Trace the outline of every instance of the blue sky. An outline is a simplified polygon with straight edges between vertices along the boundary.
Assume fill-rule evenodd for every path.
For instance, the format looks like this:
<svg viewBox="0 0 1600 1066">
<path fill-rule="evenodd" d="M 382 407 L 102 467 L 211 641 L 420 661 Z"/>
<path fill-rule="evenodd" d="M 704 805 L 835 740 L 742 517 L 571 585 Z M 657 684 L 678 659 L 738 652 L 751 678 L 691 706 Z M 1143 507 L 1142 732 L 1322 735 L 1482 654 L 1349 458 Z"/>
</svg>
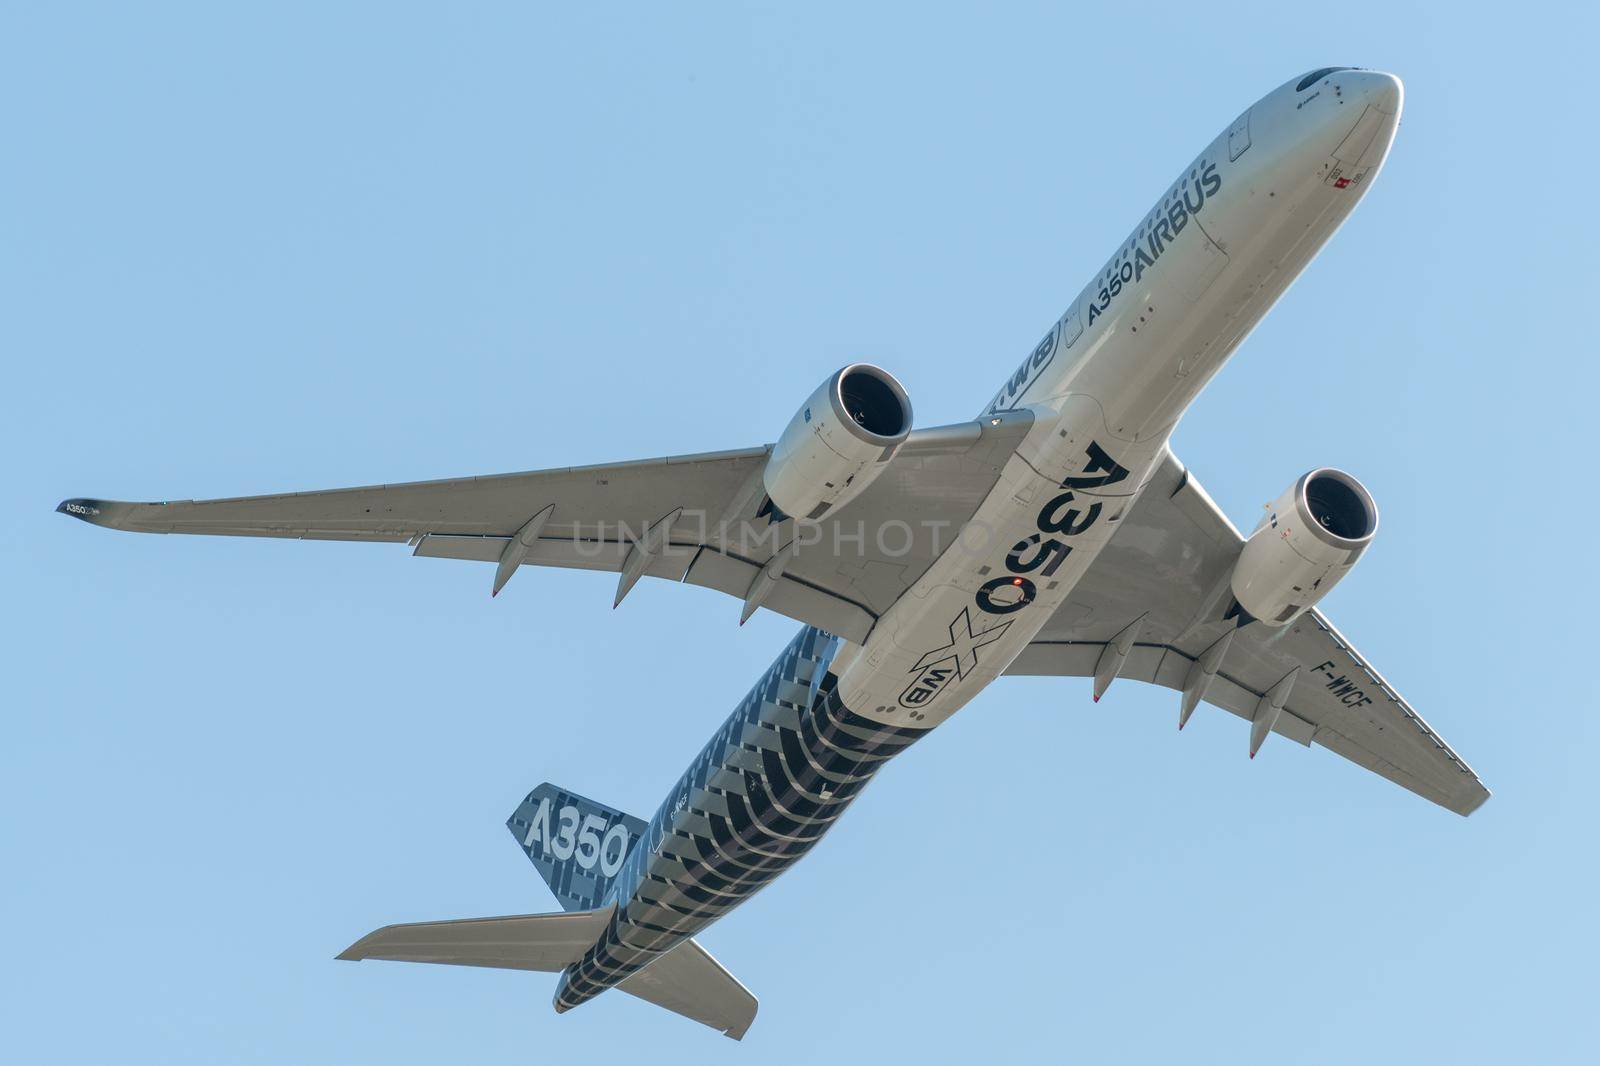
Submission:
<svg viewBox="0 0 1600 1066">
<path fill-rule="evenodd" d="M 1327 5 L 641 7 L 634 11 L 380 5 L 7 6 L 0 29 L 3 394 L 6 741 L 0 745 L 0 902 L 11 921 L 0 988 L 0 1054 L 13 1061 L 397 1063 L 570 1061 L 649 1054 L 652 1062 L 1029 1059 L 1288 1063 L 1586 1061 L 1596 1043 L 1595 680 L 1591 670 L 1594 219 L 1590 11 L 1531 3 L 1480 13 L 1361 2 Z M 809 859 L 703 938 L 763 1002 L 743 1046 L 618 994 L 556 1018 L 547 976 L 332 960 L 355 937 L 384 922 L 552 910 L 552 901 L 501 825 L 525 791 L 546 778 L 645 816 L 794 628 L 705 590 L 647 581 L 614 613 L 610 578 L 530 570 L 491 602 L 487 566 L 410 558 L 403 547 L 139 537 L 96 530 L 51 512 L 61 497 L 195 498 L 492 472 L 744 446 L 771 441 L 815 382 L 844 362 L 870 358 L 901 376 L 925 425 L 971 416 L 1191 155 L 1251 101 L 1292 75 L 1331 63 L 1379 66 L 1406 79 L 1405 117 L 1389 165 L 1359 210 L 1207 390 L 1180 428 L 1174 447 L 1239 524 L 1307 468 L 1337 464 L 1365 480 L 1384 510 L 1376 547 L 1324 605 L 1338 624 L 1481 773 L 1496 797 L 1465 821 L 1321 751 L 1272 741 L 1252 764 L 1243 722 L 1210 708 L 1179 737 L 1174 693 L 1122 683 L 1096 706 L 1083 679 L 1006 679 L 889 769 Z"/>
</svg>

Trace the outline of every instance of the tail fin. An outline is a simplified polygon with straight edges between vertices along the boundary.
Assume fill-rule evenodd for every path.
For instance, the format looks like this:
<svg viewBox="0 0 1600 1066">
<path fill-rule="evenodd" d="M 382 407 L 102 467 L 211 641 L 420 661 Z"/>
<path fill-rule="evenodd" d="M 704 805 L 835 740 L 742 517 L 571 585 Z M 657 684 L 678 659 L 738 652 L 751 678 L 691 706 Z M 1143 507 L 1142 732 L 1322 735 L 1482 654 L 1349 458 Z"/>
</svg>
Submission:
<svg viewBox="0 0 1600 1066">
<path fill-rule="evenodd" d="M 506 825 L 566 911 L 592 911 L 607 903 L 616 875 L 649 826 L 644 821 L 545 782 L 530 792 L 509 818 Z"/>
</svg>

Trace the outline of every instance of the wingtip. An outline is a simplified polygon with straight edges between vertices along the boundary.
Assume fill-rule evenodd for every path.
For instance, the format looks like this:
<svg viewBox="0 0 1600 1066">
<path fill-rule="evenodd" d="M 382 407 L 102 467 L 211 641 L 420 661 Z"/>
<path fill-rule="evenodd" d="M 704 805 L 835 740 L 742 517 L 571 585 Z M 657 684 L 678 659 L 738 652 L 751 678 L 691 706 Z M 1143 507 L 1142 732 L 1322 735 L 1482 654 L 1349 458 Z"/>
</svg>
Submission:
<svg viewBox="0 0 1600 1066">
<path fill-rule="evenodd" d="M 142 509 L 151 506 L 92 498 L 75 497 L 62 500 L 55 508 L 56 512 L 96 526 L 125 530 L 142 528 L 133 516 L 143 513 Z"/>
<path fill-rule="evenodd" d="M 372 943 L 385 932 L 394 929 L 394 926 L 384 926 L 370 932 L 359 938 L 334 957 L 338 961 L 362 961 L 369 958 L 383 958 L 381 954 L 375 956 L 367 950 L 367 946 Z"/>
<path fill-rule="evenodd" d="M 55 509 L 56 513 L 64 514 L 92 524 L 103 524 L 102 520 L 104 508 L 101 501 L 87 498 L 68 498 L 60 502 Z"/>
<path fill-rule="evenodd" d="M 736 1041 L 741 1041 L 752 1026 L 759 1010 L 759 1002 L 740 985 L 741 989 L 749 996 L 750 1003 L 748 1015 L 740 1018 L 732 1024 L 721 1030 L 722 1035 Z"/>
<path fill-rule="evenodd" d="M 1468 817 L 1484 806 L 1492 797 L 1494 793 L 1478 782 L 1478 792 L 1463 806 L 1456 808 L 1458 813 L 1463 817 Z"/>
</svg>

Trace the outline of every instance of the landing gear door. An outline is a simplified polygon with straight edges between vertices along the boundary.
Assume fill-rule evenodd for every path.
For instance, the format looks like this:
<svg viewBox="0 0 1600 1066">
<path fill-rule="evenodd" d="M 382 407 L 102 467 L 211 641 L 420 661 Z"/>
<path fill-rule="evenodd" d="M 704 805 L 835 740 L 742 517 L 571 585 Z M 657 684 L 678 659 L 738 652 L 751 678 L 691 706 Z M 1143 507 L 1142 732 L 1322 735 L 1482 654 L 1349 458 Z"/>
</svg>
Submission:
<svg viewBox="0 0 1600 1066">
<path fill-rule="evenodd" d="M 1238 160 L 1251 145 L 1249 124 L 1250 113 L 1247 109 L 1233 124 L 1228 131 L 1227 137 L 1230 162 Z"/>
</svg>

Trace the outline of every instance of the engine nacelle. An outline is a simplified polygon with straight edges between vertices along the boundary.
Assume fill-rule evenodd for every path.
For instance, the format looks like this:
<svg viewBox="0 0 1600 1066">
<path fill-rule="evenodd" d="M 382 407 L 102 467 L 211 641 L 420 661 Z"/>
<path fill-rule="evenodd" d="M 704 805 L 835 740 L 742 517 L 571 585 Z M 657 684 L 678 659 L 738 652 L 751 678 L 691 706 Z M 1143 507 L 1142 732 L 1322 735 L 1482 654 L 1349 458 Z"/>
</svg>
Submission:
<svg viewBox="0 0 1600 1066">
<path fill-rule="evenodd" d="M 906 391 L 891 374 L 873 365 L 862 363 L 846 366 L 828 378 L 807 398 L 781 435 L 763 473 L 764 488 L 774 507 L 786 516 L 815 520 L 859 494 L 887 467 L 888 461 L 910 432 L 913 412 Z"/>
<path fill-rule="evenodd" d="M 1370 494 L 1354 477 L 1330 467 L 1309 471 L 1272 504 L 1244 547 L 1231 578 L 1232 593 L 1240 606 L 1252 616 L 1272 626 L 1283 626 L 1320 600 L 1350 570 L 1369 545 L 1378 525 L 1378 510 Z"/>
</svg>

